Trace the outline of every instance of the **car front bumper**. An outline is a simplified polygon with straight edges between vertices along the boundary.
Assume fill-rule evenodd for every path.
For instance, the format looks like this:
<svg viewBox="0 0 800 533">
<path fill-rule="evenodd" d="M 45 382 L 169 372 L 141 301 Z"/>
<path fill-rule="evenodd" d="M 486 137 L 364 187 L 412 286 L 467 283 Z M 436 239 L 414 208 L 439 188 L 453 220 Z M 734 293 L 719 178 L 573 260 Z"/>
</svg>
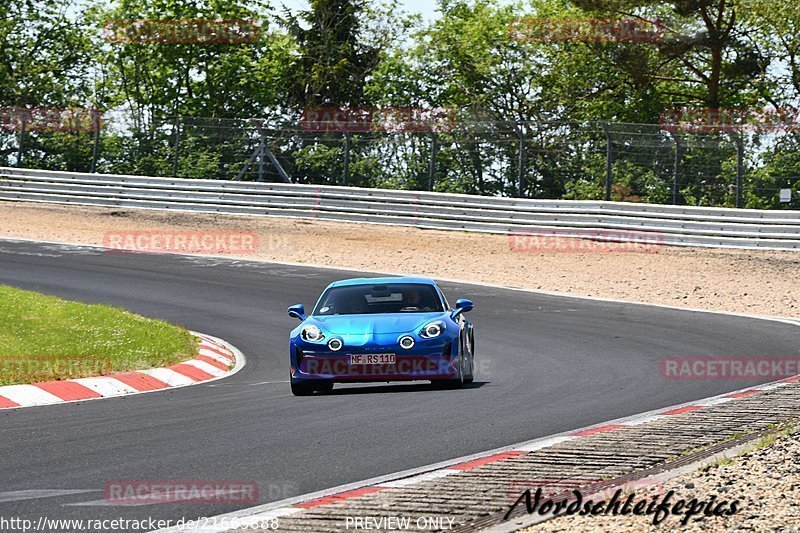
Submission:
<svg viewBox="0 0 800 533">
<path fill-rule="evenodd" d="M 302 342 L 290 344 L 291 356 L 290 376 L 293 382 L 314 381 L 349 382 L 430 380 L 451 379 L 458 377 L 458 346 L 457 341 L 441 339 L 437 342 L 429 341 L 418 343 L 410 350 L 405 350 L 397 346 L 366 347 L 345 347 L 337 352 L 332 352 L 325 347 Z M 395 354 L 395 363 L 373 364 L 349 364 L 349 355 L 354 354 L 390 354 Z"/>
</svg>

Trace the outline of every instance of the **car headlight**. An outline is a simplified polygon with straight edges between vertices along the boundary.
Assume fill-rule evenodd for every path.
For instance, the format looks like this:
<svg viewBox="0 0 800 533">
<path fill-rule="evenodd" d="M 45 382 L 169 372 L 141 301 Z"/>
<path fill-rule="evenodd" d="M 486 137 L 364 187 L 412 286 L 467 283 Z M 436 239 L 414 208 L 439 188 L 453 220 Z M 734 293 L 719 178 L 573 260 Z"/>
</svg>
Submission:
<svg viewBox="0 0 800 533">
<path fill-rule="evenodd" d="M 317 326 L 313 325 L 308 325 L 303 327 L 301 331 L 301 335 L 302 339 L 311 342 L 319 342 L 324 341 L 325 337 L 321 330 Z"/>
<path fill-rule="evenodd" d="M 420 332 L 420 336 L 424 338 L 435 338 L 441 335 L 445 330 L 445 325 L 443 321 L 434 321 L 424 326 Z"/>
</svg>

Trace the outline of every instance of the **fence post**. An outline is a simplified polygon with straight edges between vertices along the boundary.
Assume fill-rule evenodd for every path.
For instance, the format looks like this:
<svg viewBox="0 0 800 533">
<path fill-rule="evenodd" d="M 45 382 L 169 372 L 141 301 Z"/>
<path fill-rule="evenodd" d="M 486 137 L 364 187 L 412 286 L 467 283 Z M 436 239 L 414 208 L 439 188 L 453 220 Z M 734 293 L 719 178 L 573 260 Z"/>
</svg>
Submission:
<svg viewBox="0 0 800 533">
<path fill-rule="evenodd" d="M 730 137 L 734 140 L 737 150 L 737 167 L 736 190 L 736 208 L 743 208 L 743 184 L 744 162 L 744 144 L 742 136 L 733 131 L 728 131 Z"/>
<path fill-rule="evenodd" d="M 349 186 L 350 162 L 350 158 L 351 142 L 350 135 L 347 131 L 344 134 L 344 157 L 343 180 L 343 186 Z"/>
<path fill-rule="evenodd" d="M 96 172 L 98 156 L 99 156 L 99 147 L 101 131 L 101 121 L 99 113 L 95 113 L 93 117 L 94 139 L 93 138 L 92 158 L 90 170 L 90 173 L 94 173 Z"/>
<path fill-rule="evenodd" d="M 519 140 L 519 151 L 518 174 L 518 197 L 524 197 L 525 185 L 525 148 L 524 127 L 523 123 L 518 124 Z"/>
<path fill-rule="evenodd" d="M 679 135 L 673 132 L 672 136 L 675 144 L 674 167 L 672 194 L 672 205 L 678 205 L 678 195 L 679 183 L 681 175 L 681 143 Z"/>
<path fill-rule="evenodd" d="M 181 125 L 180 122 L 180 117 L 176 116 L 174 119 L 173 131 L 174 135 L 173 160 L 172 171 L 172 176 L 173 178 L 177 177 L 178 167 L 179 162 L 180 136 Z"/>
<path fill-rule="evenodd" d="M 606 166 L 605 189 L 605 201 L 611 201 L 612 197 L 613 167 L 613 142 L 611 133 L 607 122 L 602 122 L 601 126 L 604 132 L 607 144 L 606 149 Z"/>
<path fill-rule="evenodd" d="M 433 192 L 435 185 L 436 161 L 438 150 L 438 138 L 436 133 L 431 133 L 431 155 L 429 165 L 429 177 L 428 190 Z"/>
<path fill-rule="evenodd" d="M 25 118 L 23 117 L 19 136 L 18 143 L 17 163 L 17 167 L 22 167 L 24 150 L 24 146 L 27 122 Z"/>
<path fill-rule="evenodd" d="M 263 125 L 258 125 L 259 138 L 258 161 L 258 182 L 264 181 L 265 167 L 265 162 L 266 152 L 265 148 L 266 142 L 266 138 L 265 133 L 263 129 Z"/>
</svg>

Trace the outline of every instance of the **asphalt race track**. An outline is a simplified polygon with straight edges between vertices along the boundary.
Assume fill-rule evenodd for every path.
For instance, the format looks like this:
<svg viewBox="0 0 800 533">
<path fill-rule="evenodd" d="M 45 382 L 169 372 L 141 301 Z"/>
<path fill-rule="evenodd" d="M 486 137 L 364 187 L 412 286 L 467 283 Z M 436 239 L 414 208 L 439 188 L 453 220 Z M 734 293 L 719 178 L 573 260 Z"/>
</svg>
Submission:
<svg viewBox="0 0 800 533">
<path fill-rule="evenodd" d="M 474 300 L 478 373 L 474 385 L 462 390 L 432 390 L 427 384 L 338 386 L 332 395 L 296 398 L 288 391 L 287 333 L 296 323 L 284 310 L 295 302 L 311 306 L 325 284 L 354 274 L 335 270 L 177 256 L 107 253 L 99 249 L 0 241 L 0 283 L 79 300 L 117 305 L 148 316 L 162 318 L 227 340 L 246 353 L 248 364 L 239 374 L 217 383 L 131 397 L 0 412 L 0 517 L 174 519 L 216 515 L 253 505 L 175 505 L 111 506 L 103 502 L 103 486 L 112 480 L 250 480 L 259 483 L 262 503 L 420 466 L 756 384 L 742 381 L 673 381 L 660 378 L 658 360 L 666 355 L 798 355 L 800 328 L 788 324 L 630 304 L 601 302 L 450 283 L 442 285 L 450 301 L 463 296 Z"/>
</svg>

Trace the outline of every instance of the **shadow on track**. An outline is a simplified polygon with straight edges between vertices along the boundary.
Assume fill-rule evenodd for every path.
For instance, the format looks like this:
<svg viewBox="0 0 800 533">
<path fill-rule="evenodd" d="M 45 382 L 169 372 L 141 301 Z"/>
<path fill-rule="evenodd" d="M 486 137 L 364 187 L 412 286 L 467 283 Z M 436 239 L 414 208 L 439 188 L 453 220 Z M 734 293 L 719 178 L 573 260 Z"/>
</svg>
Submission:
<svg viewBox="0 0 800 533">
<path fill-rule="evenodd" d="M 415 393 L 435 391 L 460 390 L 458 389 L 450 389 L 430 383 L 415 383 L 411 384 L 388 384 L 364 386 L 354 386 L 351 384 L 337 384 L 337 387 L 332 392 L 317 394 L 325 396 L 364 394 L 397 393 Z M 476 381 L 472 383 L 463 385 L 462 390 L 477 389 L 490 383 L 486 381 Z"/>
</svg>

